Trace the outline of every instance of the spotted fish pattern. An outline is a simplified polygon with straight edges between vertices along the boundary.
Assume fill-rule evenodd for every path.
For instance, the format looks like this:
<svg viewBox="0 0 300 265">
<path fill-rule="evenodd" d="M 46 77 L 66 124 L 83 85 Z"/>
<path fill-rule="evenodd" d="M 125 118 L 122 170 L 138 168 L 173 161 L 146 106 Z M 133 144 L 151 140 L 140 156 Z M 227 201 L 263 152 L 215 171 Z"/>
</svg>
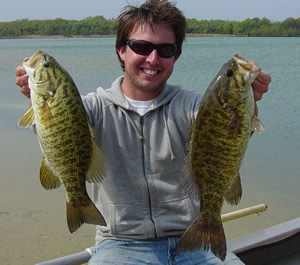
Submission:
<svg viewBox="0 0 300 265">
<path fill-rule="evenodd" d="M 32 106 L 19 121 L 18 125 L 21 127 L 28 127 L 34 125 L 43 155 L 43 159 L 40 170 L 40 179 L 42 186 L 46 189 L 51 189 L 58 188 L 62 183 L 66 192 L 67 210 L 67 221 L 70 232 L 74 232 L 84 223 L 107 225 L 102 215 L 90 199 L 86 189 L 86 181 L 93 182 L 101 182 L 104 175 L 104 158 L 101 151 L 94 141 L 94 132 L 84 108 L 80 95 L 72 78 L 57 62 L 53 57 L 42 51 L 38 51 L 23 65 L 29 77 L 29 86 L 31 90 L 31 96 Z"/>
<path fill-rule="evenodd" d="M 189 174 L 183 174 L 183 185 L 190 195 L 201 200 L 200 215 L 183 234 L 178 245 L 178 251 L 194 251 L 203 248 L 211 251 L 223 261 L 226 256 L 226 241 L 221 219 L 221 213 L 224 199 L 233 204 L 237 204 L 240 200 L 242 193 L 239 171 L 251 134 L 254 130 L 263 130 L 262 125 L 254 114 L 255 104 L 251 84 L 260 72 L 259 68 L 240 56 L 236 55 L 226 63 L 225 63 L 208 88 L 204 96 L 195 121 L 192 127 L 187 162 Z"/>
</svg>

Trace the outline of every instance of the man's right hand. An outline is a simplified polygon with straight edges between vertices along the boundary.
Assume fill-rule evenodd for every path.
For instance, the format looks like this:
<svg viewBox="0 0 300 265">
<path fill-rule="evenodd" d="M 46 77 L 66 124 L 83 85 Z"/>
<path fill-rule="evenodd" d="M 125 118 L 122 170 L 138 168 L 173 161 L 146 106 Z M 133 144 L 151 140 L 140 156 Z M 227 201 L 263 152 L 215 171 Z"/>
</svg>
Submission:
<svg viewBox="0 0 300 265">
<path fill-rule="evenodd" d="M 16 85 L 20 87 L 20 89 L 21 93 L 25 95 L 26 97 L 30 98 L 30 89 L 28 85 L 28 76 L 23 66 L 21 65 L 20 65 L 16 67 L 16 72 L 15 70 L 16 78 Z M 29 58 L 25 58 L 24 60 L 25 62 L 29 60 Z"/>
</svg>

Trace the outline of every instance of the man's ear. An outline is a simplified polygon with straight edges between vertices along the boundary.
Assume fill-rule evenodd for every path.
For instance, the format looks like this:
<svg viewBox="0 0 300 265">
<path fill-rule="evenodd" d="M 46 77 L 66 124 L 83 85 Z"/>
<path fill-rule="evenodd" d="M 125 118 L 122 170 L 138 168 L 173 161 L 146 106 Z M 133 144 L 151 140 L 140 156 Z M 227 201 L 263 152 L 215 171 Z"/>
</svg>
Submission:
<svg viewBox="0 0 300 265">
<path fill-rule="evenodd" d="M 117 51 L 119 55 L 119 56 L 123 62 L 124 60 L 125 62 L 125 56 L 126 46 L 121 46 L 121 47 L 117 49 Z"/>
</svg>

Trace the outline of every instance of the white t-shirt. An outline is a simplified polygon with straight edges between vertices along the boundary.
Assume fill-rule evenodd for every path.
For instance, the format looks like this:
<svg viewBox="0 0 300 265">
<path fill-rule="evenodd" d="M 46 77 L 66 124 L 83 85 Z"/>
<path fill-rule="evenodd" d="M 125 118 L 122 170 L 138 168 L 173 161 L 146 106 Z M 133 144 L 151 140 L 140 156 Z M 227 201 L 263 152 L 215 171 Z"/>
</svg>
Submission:
<svg viewBox="0 0 300 265">
<path fill-rule="evenodd" d="M 129 102 L 133 108 L 133 110 L 137 112 L 139 115 L 143 116 L 150 106 L 152 104 L 153 100 L 152 98 L 152 100 L 144 101 L 139 101 L 131 99 L 124 95 Z"/>
</svg>

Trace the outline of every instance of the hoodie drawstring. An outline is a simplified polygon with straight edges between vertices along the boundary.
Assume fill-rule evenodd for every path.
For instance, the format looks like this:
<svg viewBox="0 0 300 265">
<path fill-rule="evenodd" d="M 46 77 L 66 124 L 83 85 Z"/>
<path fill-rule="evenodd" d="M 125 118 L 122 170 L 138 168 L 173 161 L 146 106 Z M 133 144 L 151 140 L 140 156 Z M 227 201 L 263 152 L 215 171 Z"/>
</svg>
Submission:
<svg viewBox="0 0 300 265">
<path fill-rule="evenodd" d="M 127 112 L 127 110 L 126 110 L 121 107 L 120 108 L 121 112 L 124 114 L 129 122 L 133 127 L 136 131 L 138 135 L 138 139 L 140 140 L 144 139 L 143 138 L 142 134 L 137 126 L 133 120 L 132 120 L 130 116 Z"/>
<path fill-rule="evenodd" d="M 164 104 L 163 109 L 163 117 L 166 128 L 167 129 L 168 143 L 171 156 L 171 160 L 175 160 L 175 156 L 172 148 L 171 139 L 170 133 L 167 121 L 167 120 L 166 116 L 167 117 L 166 107 Z"/>
<path fill-rule="evenodd" d="M 171 159 L 172 161 L 176 159 L 175 158 L 174 152 L 172 147 L 170 131 L 168 126 L 167 119 L 167 112 L 165 104 L 163 107 L 163 118 L 167 133 L 167 138 L 169 149 L 171 155 Z M 130 116 L 127 111 L 127 110 L 120 107 L 120 109 L 124 115 L 125 115 L 127 119 L 136 131 L 138 135 L 138 139 L 141 140 L 143 139 L 142 132 L 141 134 L 140 130 Z"/>
</svg>

